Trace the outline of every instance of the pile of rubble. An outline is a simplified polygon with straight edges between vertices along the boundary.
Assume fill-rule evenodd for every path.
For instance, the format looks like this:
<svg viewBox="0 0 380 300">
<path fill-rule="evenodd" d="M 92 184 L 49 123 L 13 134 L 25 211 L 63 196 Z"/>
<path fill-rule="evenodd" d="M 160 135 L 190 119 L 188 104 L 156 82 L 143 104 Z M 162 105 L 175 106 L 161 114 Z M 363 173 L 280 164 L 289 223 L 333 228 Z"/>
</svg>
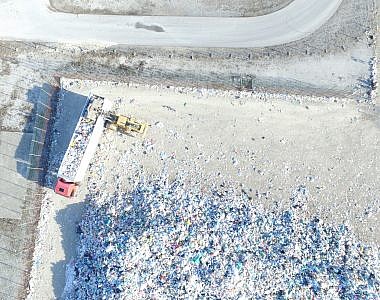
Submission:
<svg viewBox="0 0 380 300">
<path fill-rule="evenodd" d="M 196 189 L 180 178 L 171 183 L 163 178 L 156 180 L 152 179 L 137 183 L 132 193 L 118 194 L 100 201 L 93 195 L 82 222 L 78 228 L 80 239 L 77 260 L 72 263 L 72 278 L 65 290 L 67 299 L 146 299 L 201 298 L 234 299 L 240 298 L 257 299 L 311 299 L 315 297 L 325 299 L 375 299 L 380 293 L 380 260 L 378 248 L 365 245 L 356 239 L 346 226 L 329 226 L 317 217 L 309 218 L 304 217 L 301 198 L 308 193 L 302 187 L 292 196 L 294 205 L 286 210 L 266 209 L 256 206 L 252 200 L 243 195 L 239 196 L 230 188 L 220 186 L 206 193 Z"/>
</svg>

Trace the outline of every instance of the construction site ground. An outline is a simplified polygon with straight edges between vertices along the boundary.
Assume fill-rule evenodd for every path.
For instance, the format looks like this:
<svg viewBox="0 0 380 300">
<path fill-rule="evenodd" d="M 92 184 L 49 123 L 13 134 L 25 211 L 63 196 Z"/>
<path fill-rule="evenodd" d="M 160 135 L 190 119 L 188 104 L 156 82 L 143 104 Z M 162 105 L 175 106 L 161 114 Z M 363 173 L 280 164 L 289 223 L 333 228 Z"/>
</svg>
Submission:
<svg viewBox="0 0 380 300">
<path fill-rule="evenodd" d="M 48 174 L 50 181 L 44 190 L 49 193 L 42 207 L 39 248 L 34 249 L 34 232 L 38 223 L 42 190 L 23 176 L 28 144 L 35 119 L 35 106 L 46 85 L 57 85 L 55 78 L 68 77 L 80 80 L 67 89 L 73 92 L 67 99 L 82 99 L 92 91 L 116 100 L 116 108 L 123 113 L 131 113 L 151 124 L 145 141 L 106 132 L 89 173 L 99 184 L 98 188 L 113 191 L 113 175 L 126 176 L 125 167 L 133 174 L 143 168 L 147 175 L 158 171 L 166 164 L 173 173 L 181 169 L 198 176 L 202 169 L 206 187 L 208 175 L 224 171 L 230 181 L 244 184 L 239 187 L 260 203 L 269 204 L 275 201 L 286 201 L 294 188 L 305 184 L 311 195 L 308 205 L 310 213 L 319 212 L 329 221 L 349 220 L 361 240 L 379 243 L 376 229 L 379 225 L 379 169 L 379 119 L 378 100 L 369 97 L 375 65 L 371 64 L 375 56 L 374 39 L 376 32 L 374 2 L 365 0 L 344 0 L 336 14 L 318 30 L 303 40 L 272 47 L 248 49 L 212 48 L 180 48 L 130 47 L 123 45 L 105 48 L 94 45 L 69 45 L 35 42 L 0 42 L 0 152 L 10 159 L 3 159 L 0 165 L 7 167 L 12 174 L 2 172 L 2 192 L 16 197 L 17 201 L 11 203 L 18 217 L 0 220 L 0 236 L 3 247 L 0 251 L 0 299 L 24 298 L 29 286 L 28 279 L 34 250 L 35 258 L 31 299 L 53 299 L 60 296 L 64 288 L 65 265 L 75 255 L 76 223 L 80 220 L 87 186 L 85 181 L 77 198 L 70 200 L 55 196 L 51 190 L 55 172 Z M 227 89 L 265 91 L 254 99 L 227 92 Z M 75 115 L 79 108 L 75 105 L 67 107 L 70 113 L 66 119 L 56 119 L 67 126 L 75 126 Z M 96 0 L 91 13 L 120 9 Z M 73 1 L 62 1 L 63 9 L 73 9 Z M 70 138 L 70 131 L 62 130 L 62 137 Z M 96 162 L 100 163 L 105 174 L 96 170 Z M 273 5 L 280 5 L 290 1 L 272 1 Z M 244 13 L 239 10 L 227 13 L 234 15 Z M 54 170 L 60 160 L 51 162 Z M 81 79 L 105 82 L 90 83 Z M 121 158 L 123 165 L 115 164 Z M 315 99 L 309 95 L 323 96 Z M 195 13 L 206 15 L 205 11 Z M 10 1 L 2 0 L 1 5 Z"/>
<path fill-rule="evenodd" d="M 284 207 L 288 205 L 291 192 L 304 185 L 310 194 L 306 210 L 308 214 L 321 216 L 326 223 L 344 223 L 349 225 L 360 239 L 370 243 L 379 243 L 377 231 L 379 211 L 379 146 L 379 111 L 374 111 L 367 106 L 342 101 L 321 103 L 306 100 L 299 102 L 282 101 L 274 96 L 264 101 L 254 97 L 216 91 L 181 89 L 170 87 L 154 87 L 102 82 L 67 80 L 64 85 L 68 95 L 79 97 L 90 92 L 108 97 L 114 101 L 116 111 L 122 114 L 131 114 L 152 124 L 145 138 L 132 137 L 106 130 L 88 172 L 88 178 L 81 186 L 79 195 L 73 199 L 67 199 L 49 192 L 49 208 L 43 218 L 46 222 L 40 242 L 43 254 L 32 279 L 32 299 L 58 299 L 64 291 L 66 266 L 75 256 L 76 232 L 88 188 L 112 195 L 116 191 L 129 191 L 137 177 L 159 174 L 166 168 L 172 177 L 181 173 L 196 179 L 202 188 L 209 189 L 212 184 L 220 185 L 227 182 L 265 206 L 271 205 L 275 202 Z M 65 141 L 67 130 L 56 134 Z M 131 182 L 131 185 L 119 186 L 115 182 Z M 65 96 L 64 102 L 70 101 L 70 97 Z M 67 119 L 58 121 L 70 123 Z M 67 111 L 63 116 L 71 114 Z"/>
</svg>

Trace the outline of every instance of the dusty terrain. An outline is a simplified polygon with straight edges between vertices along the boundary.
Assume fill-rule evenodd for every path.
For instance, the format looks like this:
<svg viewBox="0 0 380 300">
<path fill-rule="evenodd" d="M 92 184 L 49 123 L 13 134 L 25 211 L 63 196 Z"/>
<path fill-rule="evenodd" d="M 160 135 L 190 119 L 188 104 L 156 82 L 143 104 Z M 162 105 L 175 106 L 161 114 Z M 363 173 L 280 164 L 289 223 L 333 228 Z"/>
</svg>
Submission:
<svg viewBox="0 0 380 300">
<path fill-rule="evenodd" d="M 70 13 L 101 14 L 138 15 L 196 16 L 205 16 L 239 17 L 243 17 L 264 15 L 278 10 L 289 4 L 293 0 L 281 0 L 259 1 L 240 0 L 232 2 L 224 0 L 200 1 L 183 0 L 174 2 L 166 0 L 125 1 L 113 1 L 99 0 L 95 1 L 71 0 L 60 1 L 54 0 L 50 0 L 51 7 L 57 10 Z"/>
</svg>

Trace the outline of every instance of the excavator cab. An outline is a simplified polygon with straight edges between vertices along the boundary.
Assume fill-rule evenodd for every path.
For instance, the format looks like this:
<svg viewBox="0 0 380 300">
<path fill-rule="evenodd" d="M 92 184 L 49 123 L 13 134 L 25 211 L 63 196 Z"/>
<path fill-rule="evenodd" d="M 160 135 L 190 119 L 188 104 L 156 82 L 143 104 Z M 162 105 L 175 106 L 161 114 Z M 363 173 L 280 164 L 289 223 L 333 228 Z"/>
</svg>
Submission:
<svg viewBox="0 0 380 300">
<path fill-rule="evenodd" d="M 107 122 L 106 127 L 112 130 L 127 134 L 133 135 L 134 133 L 138 134 L 145 135 L 147 128 L 147 124 L 142 122 L 138 122 L 134 117 L 129 117 L 121 115 L 116 115 L 112 114 L 108 116 L 107 116 L 106 120 Z"/>
<path fill-rule="evenodd" d="M 55 187 L 55 192 L 58 194 L 69 198 L 74 196 L 76 192 L 78 184 L 71 182 L 67 182 L 62 178 L 58 178 L 58 180 Z"/>
</svg>

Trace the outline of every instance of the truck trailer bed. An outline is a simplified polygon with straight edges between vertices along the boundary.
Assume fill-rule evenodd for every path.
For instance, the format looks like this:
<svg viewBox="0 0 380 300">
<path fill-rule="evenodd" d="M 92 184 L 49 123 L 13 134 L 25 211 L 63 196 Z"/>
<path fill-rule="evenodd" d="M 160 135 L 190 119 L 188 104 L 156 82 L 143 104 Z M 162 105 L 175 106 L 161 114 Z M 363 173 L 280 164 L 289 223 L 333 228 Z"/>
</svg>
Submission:
<svg viewBox="0 0 380 300">
<path fill-rule="evenodd" d="M 108 111 L 111 105 L 107 100 L 101 97 L 93 95 L 90 95 L 86 104 L 82 112 L 67 149 L 58 172 L 58 177 L 63 179 L 67 182 L 80 182 L 83 178 L 93 155 L 94 155 L 95 151 L 104 128 L 104 119 L 103 112 Z"/>
</svg>

